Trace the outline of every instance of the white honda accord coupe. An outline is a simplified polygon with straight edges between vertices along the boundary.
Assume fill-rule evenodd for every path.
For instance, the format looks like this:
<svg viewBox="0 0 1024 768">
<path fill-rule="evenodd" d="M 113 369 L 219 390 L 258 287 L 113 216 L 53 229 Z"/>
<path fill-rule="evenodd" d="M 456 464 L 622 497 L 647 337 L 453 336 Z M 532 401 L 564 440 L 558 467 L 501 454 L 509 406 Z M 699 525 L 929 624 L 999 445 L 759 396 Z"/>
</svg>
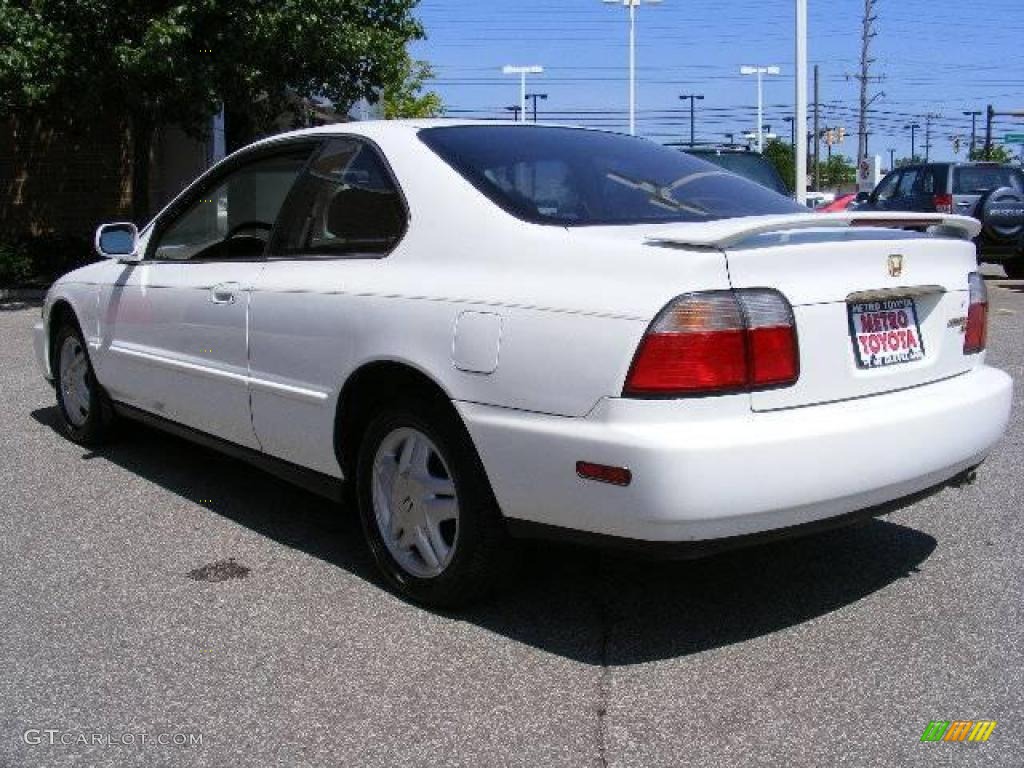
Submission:
<svg viewBox="0 0 1024 768">
<path fill-rule="evenodd" d="M 561 127 L 424 121 L 340 125 L 276 136 L 234 154 L 203 175 L 142 230 L 116 223 L 99 228 L 95 245 L 105 260 L 64 276 L 49 291 L 34 341 L 70 438 L 87 445 L 103 439 L 116 418 L 147 422 L 227 452 L 335 499 L 354 499 L 374 557 L 392 588 L 420 603 L 451 606 L 482 594 L 508 557 L 508 537 L 553 536 L 688 555 L 811 530 L 882 512 L 941 486 L 978 465 L 1003 433 L 1010 415 L 1011 379 L 985 364 L 987 297 L 975 260 L 976 221 L 951 215 L 811 214 L 788 199 L 675 150 L 619 134 Z"/>
</svg>

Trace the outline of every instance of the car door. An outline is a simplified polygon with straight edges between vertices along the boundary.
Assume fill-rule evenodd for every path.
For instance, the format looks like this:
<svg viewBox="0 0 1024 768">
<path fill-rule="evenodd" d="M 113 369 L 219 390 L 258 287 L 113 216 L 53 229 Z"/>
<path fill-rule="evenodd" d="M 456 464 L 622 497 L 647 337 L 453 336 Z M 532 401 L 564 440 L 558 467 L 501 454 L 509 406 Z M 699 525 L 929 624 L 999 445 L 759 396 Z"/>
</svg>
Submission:
<svg viewBox="0 0 1024 768">
<path fill-rule="evenodd" d="M 282 212 L 265 267 L 251 296 L 250 349 L 253 424 L 264 451 L 271 455 L 337 477 L 340 473 L 334 450 L 335 415 L 339 390 L 351 371 L 369 310 L 387 292 L 389 268 L 396 264 L 388 257 L 400 244 L 408 226 L 407 206 L 384 156 L 373 144 L 358 138 L 338 137 L 327 142 L 297 183 Z"/>
<path fill-rule="evenodd" d="M 101 378 L 114 399 L 184 425 L 251 448 L 259 448 L 252 425 L 249 405 L 247 328 L 250 291 L 264 265 L 267 242 L 282 205 L 314 146 L 306 144 L 281 146 L 233 161 L 162 214 L 147 242 L 143 261 L 128 266 L 100 300 L 106 308 L 103 327 Z"/>
</svg>

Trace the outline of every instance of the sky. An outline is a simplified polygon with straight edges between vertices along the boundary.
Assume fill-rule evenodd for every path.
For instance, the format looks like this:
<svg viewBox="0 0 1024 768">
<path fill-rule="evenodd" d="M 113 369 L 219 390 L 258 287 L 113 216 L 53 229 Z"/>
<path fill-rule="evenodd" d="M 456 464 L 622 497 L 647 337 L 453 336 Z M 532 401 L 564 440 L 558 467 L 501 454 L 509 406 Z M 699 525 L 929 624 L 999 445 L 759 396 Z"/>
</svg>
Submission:
<svg viewBox="0 0 1024 768">
<path fill-rule="evenodd" d="M 589 0 L 421 0 L 417 12 L 428 38 L 412 46 L 412 56 L 430 62 L 438 75 L 431 87 L 443 96 L 448 116 L 490 118 L 512 115 L 504 108 L 518 103 L 519 79 L 501 74 L 502 65 L 543 65 L 546 73 L 529 79 L 528 90 L 549 95 L 539 106 L 541 120 L 626 130 L 628 126 L 628 12 L 623 6 Z M 916 148 L 922 156 L 927 114 L 933 114 L 931 159 L 953 159 L 953 135 L 965 136 L 963 159 L 970 139 L 971 120 L 961 112 L 984 109 L 990 103 L 1003 110 L 1024 110 L 1024 0 L 988 0 L 983 4 L 946 0 L 878 0 L 871 73 L 883 79 L 871 85 L 871 95 L 879 94 L 870 112 L 870 150 L 888 160 L 891 147 L 898 158 L 911 155 L 909 123 L 920 123 Z M 638 133 L 658 141 L 689 140 L 689 102 L 680 101 L 680 94 L 697 93 L 706 97 L 697 104 L 696 141 L 725 142 L 725 134 L 756 130 L 756 81 L 739 73 L 740 65 L 779 65 L 783 75 L 765 80 L 765 123 L 788 142 L 790 129 L 783 117 L 794 114 L 794 0 L 665 0 L 638 9 Z M 852 156 L 857 152 L 859 84 L 849 76 L 858 73 L 863 0 L 809 0 L 809 60 L 820 67 L 821 126 L 845 127 L 848 139 L 832 151 Z M 1024 118 L 997 118 L 995 135 L 1024 130 Z M 984 136 L 984 117 L 980 117 L 977 134 Z"/>
</svg>

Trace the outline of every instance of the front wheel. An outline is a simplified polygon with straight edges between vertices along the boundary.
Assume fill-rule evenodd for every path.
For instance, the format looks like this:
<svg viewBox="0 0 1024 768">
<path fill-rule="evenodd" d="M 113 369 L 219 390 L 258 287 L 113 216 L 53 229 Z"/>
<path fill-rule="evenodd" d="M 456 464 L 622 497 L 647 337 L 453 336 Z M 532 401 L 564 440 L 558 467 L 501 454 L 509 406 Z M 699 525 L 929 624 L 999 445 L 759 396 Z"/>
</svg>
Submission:
<svg viewBox="0 0 1024 768">
<path fill-rule="evenodd" d="M 53 347 L 56 365 L 56 399 L 66 433 L 74 442 L 89 446 L 101 443 L 108 435 L 111 427 L 112 411 L 96 379 L 82 334 L 75 325 L 66 324 L 58 330 Z"/>
<path fill-rule="evenodd" d="M 491 587 L 506 563 L 507 547 L 503 521 L 479 459 L 462 424 L 445 404 L 421 401 L 385 409 L 373 419 L 360 446 L 356 479 L 360 516 L 372 554 L 391 587 L 415 602 L 438 607 L 457 607 L 478 598 Z"/>
</svg>

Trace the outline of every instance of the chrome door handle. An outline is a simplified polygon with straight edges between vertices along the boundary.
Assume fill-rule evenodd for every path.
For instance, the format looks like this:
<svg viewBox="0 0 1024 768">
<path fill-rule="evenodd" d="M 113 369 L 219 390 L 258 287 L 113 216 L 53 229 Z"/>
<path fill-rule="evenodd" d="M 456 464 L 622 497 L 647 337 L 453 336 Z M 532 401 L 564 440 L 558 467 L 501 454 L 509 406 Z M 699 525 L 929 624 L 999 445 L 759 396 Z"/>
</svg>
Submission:
<svg viewBox="0 0 1024 768">
<path fill-rule="evenodd" d="M 215 286 L 211 289 L 210 296 L 210 302 L 217 304 L 233 304 L 236 299 L 236 291 L 239 287 L 239 283 L 223 283 Z"/>
</svg>

